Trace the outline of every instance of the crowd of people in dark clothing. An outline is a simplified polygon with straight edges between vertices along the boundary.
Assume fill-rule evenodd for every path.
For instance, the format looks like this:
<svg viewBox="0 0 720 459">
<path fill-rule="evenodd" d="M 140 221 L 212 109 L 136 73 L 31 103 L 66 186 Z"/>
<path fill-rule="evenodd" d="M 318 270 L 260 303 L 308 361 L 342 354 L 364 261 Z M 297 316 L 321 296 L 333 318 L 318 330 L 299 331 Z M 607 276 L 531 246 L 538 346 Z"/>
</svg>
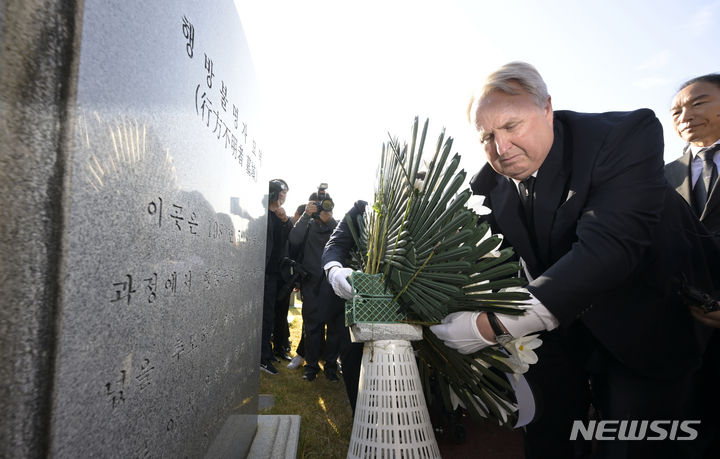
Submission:
<svg viewBox="0 0 720 459">
<path fill-rule="evenodd" d="M 288 183 L 281 179 L 273 179 L 269 185 L 269 193 L 263 321 L 260 369 L 272 375 L 278 375 L 276 364 L 287 360 L 289 369 L 296 369 L 303 365 L 302 378 L 312 383 L 321 372 L 331 382 L 339 381 L 338 359 L 344 364 L 344 379 L 353 407 L 356 394 L 362 345 L 351 343 L 349 332 L 344 323 L 344 300 L 334 293 L 330 284 L 326 282 L 321 259 L 325 246 L 338 223 L 333 217 L 334 203 L 324 183 L 309 195 L 307 203 L 299 206 L 293 216 L 288 216 L 283 207 L 289 190 Z M 302 299 L 302 335 L 295 351 L 295 356 L 291 358 L 291 347 L 288 320 L 289 307 L 296 295 Z M 354 350 L 352 358 L 340 356 L 350 349 Z"/>
</svg>

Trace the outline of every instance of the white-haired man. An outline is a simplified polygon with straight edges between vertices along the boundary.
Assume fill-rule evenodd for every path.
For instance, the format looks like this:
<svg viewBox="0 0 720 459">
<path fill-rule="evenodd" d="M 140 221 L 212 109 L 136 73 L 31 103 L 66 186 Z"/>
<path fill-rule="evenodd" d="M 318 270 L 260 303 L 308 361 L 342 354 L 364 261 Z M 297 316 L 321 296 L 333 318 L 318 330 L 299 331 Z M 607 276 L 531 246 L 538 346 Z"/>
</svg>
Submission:
<svg viewBox="0 0 720 459">
<path fill-rule="evenodd" d="M 478 133 L 489 163 L 470 181 L 474 193 L 485 196 L 489 223 L 522 258 L 535 304 L 531 312 L 519 317 L 473 312 L 454 313 L 432 329 L 448 346 L 470 353 L 501 340 L 541 331 L 544 345 L 538 351 L 539 361 L 526 375 L 541 408 L 525 433 L 526 457 L 574 457 L 588 446 L 570 441 L 573 421 L 586 421 L 591 401 L 604 421 L 684 420 L 693 388 L 692 376 L 700 364 L 700 351 L 696 348 L 692 316 L 678 296 L 675 281 L 683 278 L 702 290 L 718 289 L 719 272 L 711 273 L 705 258 L 714 250 L 700 235 L 706 234 L 684 201 L 667 185 L 663 176 L 663 142 L 661 125 L 650 110 L 593 114 L 553 110 L 550 97 L 539 73 L 529 64 L 514 61 L 489 76 L 480 94 L 472 99 L 468 111 L 469 120 Z M 675 442 L 647 441 L 598 441 L 596 453 L 599 457 L 679 457 Z"/>
</svg>

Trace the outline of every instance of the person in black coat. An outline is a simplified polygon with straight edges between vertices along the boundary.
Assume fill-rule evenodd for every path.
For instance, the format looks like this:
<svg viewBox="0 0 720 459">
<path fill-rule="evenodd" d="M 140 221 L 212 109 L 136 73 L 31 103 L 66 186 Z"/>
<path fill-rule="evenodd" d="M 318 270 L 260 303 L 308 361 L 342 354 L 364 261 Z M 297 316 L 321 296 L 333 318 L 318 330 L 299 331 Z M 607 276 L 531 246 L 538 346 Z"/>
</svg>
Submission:
<svg viewBox="0 0 720 459">
<path fill-rule="evenodd" d="M 333 217 L 333 201 L 327 194 L 323 200 L 324 207 L 318 208 L 318 194 L 313 192 L 302 215 L 290 233 L 289 238 L 291 250 L 299 254 L 298 260 L 309 275 L 302 279 L 300 287 L 303 299 L 302 313 L 303 319 L 303 336 L 305 364 L 303 378 L 312 382 L 320 370 L 319 360 L 325 360 L 323 370 L 327 379 L 338 382 L 337 369 L 337 360 L 342 340 L 342 334 L 347 333 L 344 327 L 342 311 L 342 299 L 336 296 L 325 281 L 321 260 L 323 250 L 337 224 Z"/>
<path fill-rule="evenodd" d="M 574 421 L 586 421 L 591 401 L 600 419 L 611 421 L 686 420 L 694 387 L 693 377 L 701 361 L 691 314 L 679 295 L 678 283 L 681 279 L 706 292 L 717 292 L 720 272 L 713 260 L 719 253 L 685 201 L 667 185 L 663 175 L 663 142 L 661 125 L 650 110 L 596 114 L 554 110 L 544 82 L 534 66 L 515 61 L 490 74 L 480 94 L 472 99 L 467 112 L 483 146 L 488 162 L 470 183 L 474 193 L 485 196 L 484 205 L 492 211 L 487 217 L 494 232 L 504 234 L 504 243 L 513 247 L 522 260 L 534 306 L 523 316 L 462 312 L 451 314 L 431 329 L 449 346 L 468 352 L 535 332 L 541 332 L 542 346 L 536 351 L 540 360 L 526 374 L 540 409 L 524 433 L 526 458 L 542 457 L 565 458 L 587 453 L 587 443 L 569 441 Z M 597 441 L 597 457 L 680 457 L 677 441 Z"/>
<path fill-rule="evenodd" d="M 358 217 L 366 211 L 367 202 L 359 200 L 353 206 L 345 215 L 338 225 L 325 246 L 322 256 L 322 266 L 326 273 L 328 282 L 337 296 L 346 300 L 352 298 L 352 288 L 347 280 L 353 270 L 344 266 L 348 261 L 351 250 L 356 246 L 348 221 L 355 223 Z M 343 377 L 349 401 L 353 412 L 355 411 L 358 392 L 363 350 L 363 342 L 351 342 L 349 332 L 345 332 L 340 348 L 340 359 L 342 363 Z M 359 228 L 354 227 L 355 234 L 359 234 Z"/>
<path fill-rule="evenodd" d="M 720 72 L 696 77 L 684 83 L 674 97 L 670 112 L 675 130 L 681 138 L 687 142 L 681 157 L 666 165 L 665 175 L 669 183 L 694 209 L 701 223 L 709 230 L 716 242 L 720 245 L 720 191 L 717 185 L 718 170 L 720 163 Z M 720 457 L 720 399 L 715 394 L 720 375 L 720 330 L 720 311 L 706 312 L 694 307 L 692 313 L 701 325 L 698 331 L 704 348 L 703 363 L 699 376 L 701 389 L 699 401 L 702 421 L 701 438 L 707 457 Z"/>
<path fill-rule="evenodd" d="M 277 375 L 278 371 L 273 364 L 274 360 L 273 349 L 271 342 L 274 325 L 275 310 L 277 299 L 277 293 L 284 283 L 281 274 L 282 259 L 286 256 L 287 239 L 292 227 L 292 221 L 287 215 L 283 207 L 288 190 L 287 183 L 279 178 L 269 181 L 269 198 L 267 222 L 266 250 L 261 344 L 261 352 L 260 369 L 272 375 Z"/>
</svg>

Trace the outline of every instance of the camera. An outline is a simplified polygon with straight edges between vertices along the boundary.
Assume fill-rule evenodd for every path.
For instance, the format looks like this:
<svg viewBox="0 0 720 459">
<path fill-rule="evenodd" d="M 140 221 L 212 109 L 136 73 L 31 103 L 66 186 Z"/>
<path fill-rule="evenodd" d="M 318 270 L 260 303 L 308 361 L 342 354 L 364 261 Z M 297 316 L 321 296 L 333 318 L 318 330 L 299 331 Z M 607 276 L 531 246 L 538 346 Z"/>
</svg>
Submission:
<svg viewBox="0 0 720 459">
<path fill-rule="evenodd" d="M 699 289 L 689 284 L 685 275 L 683 273 L 681 279 L 673 278 L 672 281 L 682 299 L 687 306 L 694 306 L 700 308 L 705 314 L 720 310 L 720 305 L 717 299 L 714 298 L 706 292 Z"/>
<path fill-rule="evenodd" d="M 306 281 L 310 279 L 311 275 L 301 264 L 292 259 L 288 257 L 284 257 L 282 261 L 282 265 L 288 268 L 292 279 L 293 278 L 297 281 Z"/>
<path fill-rule="evenodd" d="M 314 201 L 317 207 L 317 211 L 310 216 L 313 218 L 318 218 L 321 211 L 332 211 L 334 207 L 334 203 L 326 191 L 328 187 L 327 183 L 322 183 L 318 186 L 317 195 L 317 200 Z"/>
<path fill-rule="evenodd" d="M 292 290 L 304 282 L 309 282 L 312 276 L 301 264 L 290 258 L 286 257 L 282 260 L 281 269 L 286 270 L 289 274 L 289 278 L 282 287 L 278 290 L 278 296 L 281 297 L 289 295 Z"/>
</svg>

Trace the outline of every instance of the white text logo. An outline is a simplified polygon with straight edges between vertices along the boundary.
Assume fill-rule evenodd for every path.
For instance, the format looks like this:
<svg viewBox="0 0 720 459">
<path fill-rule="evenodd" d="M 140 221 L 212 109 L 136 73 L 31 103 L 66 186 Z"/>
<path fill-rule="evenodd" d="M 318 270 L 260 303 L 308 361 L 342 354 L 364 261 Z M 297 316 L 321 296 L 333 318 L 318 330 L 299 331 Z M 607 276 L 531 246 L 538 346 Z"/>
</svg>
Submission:
<svg viewBox="0 0 720 459">
<path fill-rule="evenodd" d="M 601 421 L 591 420 L 586 427 L 583 422 L 575 419 L 570 436 L 570 440 L 577 440 L 578 434 L 585 440 L 674 440 L 693 440 L 697 438 L 698 433 L 696 429 L 690 426 L 700 424 L 700 420 L 688 420 L 684 421 L 672 420 L 658 420 L 652 421 L 644 420 L 640 421 L 636 420 L 605 420 Z"/>
</svg>

